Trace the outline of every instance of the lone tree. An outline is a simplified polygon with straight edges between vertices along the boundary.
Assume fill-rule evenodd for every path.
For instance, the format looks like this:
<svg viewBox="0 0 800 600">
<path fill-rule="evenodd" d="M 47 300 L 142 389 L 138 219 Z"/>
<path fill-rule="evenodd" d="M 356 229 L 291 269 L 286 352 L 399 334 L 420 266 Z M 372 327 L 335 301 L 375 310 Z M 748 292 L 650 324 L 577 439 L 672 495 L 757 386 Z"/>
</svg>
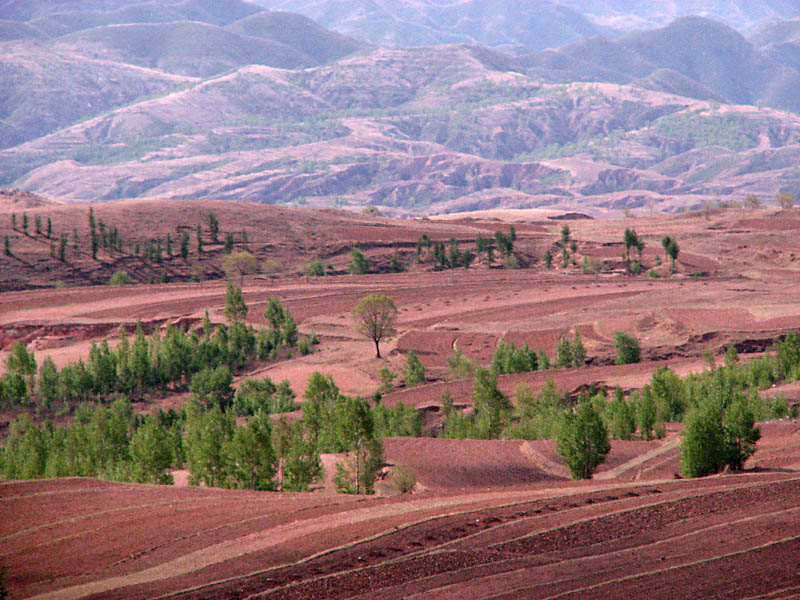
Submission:
<svg viewBox="0 0 800 600">
<path fill-rule="evenodd" d="M 256 273 L 258 269 L 258 264 L 256 259 L 250 252 L 244 251 L 236 251 L 227 254 L 223 260 L 223 269 L 229 278 L 239 277 L 240 281 L 240 286 L 242 285 L 244 276 Z"/>
<path fill-rule="evenodd" d="M 353 309 L 351 315 L 358 331 L 366 337 L 374 341 L 376 350 L 376 357 L 381 359 L 379 343 L 384 337 L 390 337 L 396 333 L 394 326 L 397 314 L 397 309 L 392 299 L 384 295 L 372 294 L 361 299 Z"/>
<path fill-rule="evenodd" d="M 567 413 L 558 434 L 556 447 L 558 452 L 564 459 L 569 469 L 573 479 L 591 479 L 594 470 L 603 462 L 610 449 L 609 437 L 605 424 L 589 402 L 584 401 L 579 404 L 575 413 Z"/>
</svg>

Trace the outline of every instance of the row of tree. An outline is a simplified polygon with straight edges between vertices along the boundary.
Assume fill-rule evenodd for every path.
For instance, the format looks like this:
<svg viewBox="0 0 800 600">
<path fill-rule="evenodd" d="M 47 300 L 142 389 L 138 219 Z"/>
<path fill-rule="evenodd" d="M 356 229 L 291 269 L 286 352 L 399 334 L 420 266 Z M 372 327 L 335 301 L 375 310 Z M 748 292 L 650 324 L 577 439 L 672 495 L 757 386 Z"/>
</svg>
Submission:
<svg viewBox="0 0 800 600">
<path fill-rule="evenodd" d="M 383 438 L 389 436 L 421 436 L 421 423 L 417 411 L 401 404 L 392 409 L 341 394 L 331 378 L 315 372 L 308 383 L 302 418 L 291 421 L 284 418 L 273 422 L 269 412 L 292 410 L 294 394 L 285 382 L 277 386 L 268 379 L 246 381 L 232 405 L 225 407 L 192 401 L 180 411 L 159 412 L 145 417 L 134 415 L 129 399 L 119 399 L 108 405 L 82 403 L 70 425 L 59 427 L 47 422 L 36 424 L 27 413 L 19 416 L 10 426 L 8 437 L 0 454 L 0 471 L 5 477 L 25 479 L 70 476 L 104 477 L 116 480 L 167 484 L 173 482 L 169 469 L 188 467 L 191 484 L 244 489 L 306 491 L 322 474 L 320 453 L 346 453 L 346 459 L 338 465 L 335 479 L 338 490 L 350 493 L 370 493 L 383 464 Z M 237 425 L 235 416 L 243 413 L 251 415 L 245 425 Z"/>
<path fill-rule="evenodd" d="M 92 343 L 87 361 L 79 360 L 58 369 L 51 357 L 46 358 L 38 370 L 35 356 L 21 341 L 14 344 L 6 360 L 7 371 L 0 379 L 0 406 L 41 406 L 47 409 L 59 400 L 69 404 L 92 400 L 108 402 L 120 394 L 136 400 L 150 395 L 186 389 L 210 390 L 205 397 L 224 406 L 232 400 L 232 394 L 226 391 L 225 382 L 233 378 L 231 373 L 256 360 L 265 360 L 276 357 L 281 348 L 295 346 L 298 342 L 297 326 L 294 320 L 277 299 L 270 299 L 265 314 L 271 328 L 258 330 L 241 322 L 248 310 L 237 287 L 229 286 L 229 294 L 226 299 L 226 311 L 232 323 L 213 325 L 206 313 L 201 331 L 187 332 L 178 327 L 168 326 L 163 336 L 157 330 L 149 337 L 139 323 L 132 340 L 122 328 L 118 344 L 113 349 L 105 340 L 99 345 Z"/>
</svg>

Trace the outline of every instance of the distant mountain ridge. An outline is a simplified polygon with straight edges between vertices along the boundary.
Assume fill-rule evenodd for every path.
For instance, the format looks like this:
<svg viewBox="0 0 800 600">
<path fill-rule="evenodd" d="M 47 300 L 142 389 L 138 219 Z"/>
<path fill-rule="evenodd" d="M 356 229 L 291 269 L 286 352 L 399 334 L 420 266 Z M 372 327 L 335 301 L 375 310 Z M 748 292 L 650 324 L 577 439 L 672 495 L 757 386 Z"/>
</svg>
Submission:
<svg viewBox="0 0 800 600">
<path fill-rule="evenodd" d="M 530 0 L 523 2 L 516 0 L 463 0 L 459 1 L 415 0 L 257 0 L 258 4 L 270 9 L 297 12 L 308 16 L 327 28 L 378 44 L 394 46 L 422 46 L 453 43 L 466 43 L 493 46 L 523 47 L 532 50 L 558 46 L 587 37 L 604 33 L 603 29 L 593 24 L 578 11 L 562 5 L 556 0 Z"/>
<path fill-rule="evenodd" d="M 377 205 L 390 214 L 413 215 L 503 207 L 553 207 L 592 214 L 651 206 L 672 210 L 755 194 L 767 200 L 782 191 L 800 192 L 800 117 L 785 110 L 800 111 L 800 28 L 794 20 L 762 27 L 746 37 L 725 24 L 704 17 L 686 16 L 657 29 L 618 36 L 552 0 L 525 3 L 469 1 L 429 0 L 319 2 L 314 5 L 365 26 L 358 33 L 370 33 L 356 7 L 367 6 L 385 15 L 369 25 L 393 36 L 404 29 L 442 42 L 465 37 L 469 42 L 398 48 L 370 44 L 329 30 L 305 16 L 233 0 L 228 6 L 215 0 L 0 0 L 0 187 L 17 188 L 69 201 L 98 201 L 140 197 L 232 199 L 320 206 Z M 530 51 L 560 39 L 571 41 L 564 46 Z M 413 23 L 428 14 L 421 29 Z"/>
<path fill-rule="evenodd" d="M 705 99 L 714 98 L 740 104 L 763 104 L 800 112 L 800 96 L 796 91 L 800 86 L 800 74 L 790 57 L 782 57 L 774 51 L 763 52 L 739 33 L 723 24 L 703 17 L 692 16 L 679 19 L 665 27 L 651 31 L 632 33 L 615 40 L 593 38 L 519 59 L 524 63 L 536 69 L 539 74 L 566 81 L 610 81 L 624 84 L 637 82 L 645 87 Z"/>
<path fill-rule="evenodd" d="M 640 0 L 440 0 L 254 0 L 257 4 L 271 9 L 288 10 L 306 15 L 328 28 L 379 44 L 398 46 L 414 46 L 447 43 L 474 43 L 492 46 L 519 46 L 535 51 L 566 44 L 597 35 L 615 36 L 627 32 L 652 29 L 664 26 L 681 17 L 697 15 L 723 22 L 745 34 L 766 23 L 800 16 L 800 4 L 794 0 L 680 0 L 644 2 Z"/>
</svg>

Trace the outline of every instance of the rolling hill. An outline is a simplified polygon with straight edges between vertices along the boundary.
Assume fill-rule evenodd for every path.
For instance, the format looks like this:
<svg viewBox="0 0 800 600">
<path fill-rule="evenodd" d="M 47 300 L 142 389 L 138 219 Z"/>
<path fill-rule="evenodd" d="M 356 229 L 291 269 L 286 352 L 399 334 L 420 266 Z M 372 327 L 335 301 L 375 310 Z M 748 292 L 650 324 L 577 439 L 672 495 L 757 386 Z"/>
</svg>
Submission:
<svg viewBox="0 0 800 600">
<path fill-rule="evenodd" d="M 444 3 L 369 4 L 391 15 L 431 15 L 427 25 L 446 23 L 451 36 L 500 46 L 457 44 L 403 48 L 375 47 L 327 30 L 307 17 L 240 2 L 224 15 L 215 3 L 197 0 L 38 2 L 4 2 L 0 10 L 9 41 L 0 42 L 0 84 L 6 93 L 0 103 L 0 184 L 71 201 L 150 197 L 232 199 L 319 206 L 378 205 L 395 214 L 428 214 L 503 206 L 552 207 L 599 213 L 656 206 L 668 211 L 756 194 L 763 198 L 800 190 L 800 129 L 796 115 L 759 106 L 800 111 L 798 57 L 792 22 L 759 31 L 750 41 L 724 24 L 700 17 L 685 17 L 657 30 L 610 38 L 552 2 L 529 3 L 521 14 L 512 3 Z M 578 40 L 568 45 L 531 53 L 522 46 L 555 44 L 557 37 Z M 338 3 L 339 14 L 369 16 L 355 3 Z"/>
</svg>

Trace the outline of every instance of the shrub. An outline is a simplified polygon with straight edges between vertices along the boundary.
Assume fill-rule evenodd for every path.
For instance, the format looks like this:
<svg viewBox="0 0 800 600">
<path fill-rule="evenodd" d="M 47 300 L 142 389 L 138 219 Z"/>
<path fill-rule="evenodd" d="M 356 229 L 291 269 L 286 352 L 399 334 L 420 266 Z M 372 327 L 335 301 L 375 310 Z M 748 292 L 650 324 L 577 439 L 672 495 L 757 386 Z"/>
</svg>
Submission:
<svg viewBox="0 0 800 600">
<path fill-rule="evenodd" d="M 325 269 L 323 264 L 321 260 L 317 258 L 306 265 L 305 274 L 310 277 L 318 277 L 325 276 Z"/>
<path fill-rule="evenodd" d="M 119 270 L 114 272 L 109 281 L 109 285 L 128 285 L 132 283 L 132 280 L 126 271 Z"/>
<path fill-rule="evenodd" d="M 301 356 L 306 356 L 312 352 L 310 338 L 304 337 L 299 340 L 298 345 L 298 351 Z"/>
</svg>

